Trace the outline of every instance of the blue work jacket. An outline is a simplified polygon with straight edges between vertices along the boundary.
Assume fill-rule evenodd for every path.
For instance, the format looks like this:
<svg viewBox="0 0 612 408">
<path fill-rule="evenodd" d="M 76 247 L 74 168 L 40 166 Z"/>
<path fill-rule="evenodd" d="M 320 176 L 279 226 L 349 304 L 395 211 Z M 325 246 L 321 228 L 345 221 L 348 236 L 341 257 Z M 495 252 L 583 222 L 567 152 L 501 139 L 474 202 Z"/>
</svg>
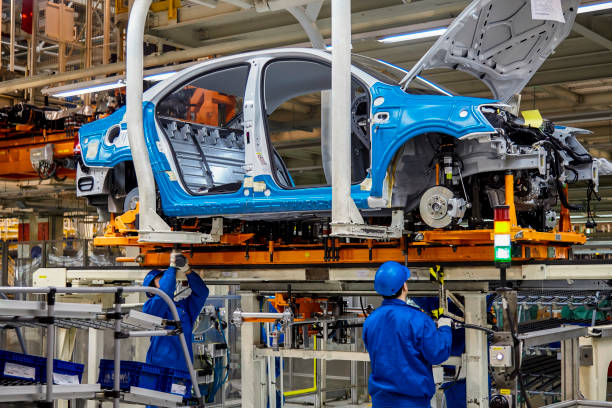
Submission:
<svg viewBox="0 0 612 408">
<path fill-rule="evenodd" d="M 193 326 L 205 303 L 209 293 L 207 286 L 197 273 L 193 272 L 187 275 L 187 280 L 192 292 L 188 297 L 175 303 L 185 336 L 191 360 L 193 361 L 192 341 L 193 337 Z M 147 363 L 170 368 L 187 370 L 187 365 L 180 341 L 179 336 L 159 336 L 151 338 L 146 358 Z M 173 321 L 171 312 L 165 301 L 157 295 L 147 300 L 143 307 L 143 312 Z M 175 267 L 170 267 L 164 273 L 159 282 L 160 287 L 169 297 L 173 298 L 176 285 L 176 271 Z"/>
<path fill-rule="evenodd" d="M 365 321 L 363 331 L 363 339 L 370 357 L 372 373 L 369 378 L 368 389 L 372 399 L 373 408 L 429 408 L 431 399 L 435 392 L 435 386 L 431 367 L 449 359 L 452 339 L 450 327 L 437 328 L 433 320 L 423 312 L 398 299 L 386 300 Z"/>
</svg>

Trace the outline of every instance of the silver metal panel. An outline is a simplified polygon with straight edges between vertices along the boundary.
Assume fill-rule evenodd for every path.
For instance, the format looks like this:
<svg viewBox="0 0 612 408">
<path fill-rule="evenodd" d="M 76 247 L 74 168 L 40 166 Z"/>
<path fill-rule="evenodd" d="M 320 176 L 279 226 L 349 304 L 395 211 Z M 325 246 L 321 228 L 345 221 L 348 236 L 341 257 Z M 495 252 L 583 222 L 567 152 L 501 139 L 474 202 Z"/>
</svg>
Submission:
<svg viewBox="0 0 612 408">
<path fill-rule="evenodd" d="M 0 299 L 0 316 L 21 316 L 38 317 L 47 316 L 47 306 L 46 302 L 30 301 L 17 301 Z M 76 318 L 87 319 L 96 318 L 98 314 L 102 313 L 102 305 L 86 304 L 64 303 L 56 303 L 54 316 L 58 318 Z"/>
<path fill-rule="evenodd" d="M 598 407 L 602 408 L 607 407 L 612 407 L 612 402 L 597 401 L 581 400 L 574 400 L 570 401 L 566 401 L 553 404 L 542 407 L 543 408 L 573 408 L 594 407 Z"/>
<path fill-rule="evenodd" d="M 162 127 L 173 149 L 176 162 L 186 185 L 194 193 L 202 193 L 211 188 L 234 183 L 241 183 L 245 173 L 244 167 L 245 159 L 244 143 L 242 131 L 233 129 L 229 129 L 187 122 L 172 118 L 160 117 Z"/>
<path fill-rule="evenodd" d="M 274 352 L 273 348 L 255 348 L 254 351 L 255 357 L 282 357 L 289 358 L 312 359 L 326 360 L 349 361 L 370 361 L 369 354 L 365 352 L 330 350 L 295 349 L 280 349 Z M 449 359 L 440 365 L 461 365 L 462 363 L 461 357 L 450 357 Z"/>
<path fill-rule="evenodd" d="M 46 385 L 37 385 L 11 386 L 5 386 L 1 387 L 0 396 L 0 402 L 23 401 L 39 401 L 45 399 Z M 80 384 L 76 385 L 53 385 L 53 399 L 90 399 L 94 398 L 96 393 L 101 391 L 99 384 Z"/>
<path fill-rule="evenodd" d="M 124 317 L 123 321 L 128 324 L 130 324 L 141 327 L 145 329 L 163 329 L 163 319 L 157 316 L 152 315 L 134 310 L 133 309 L 129 311 L 128 315 Z"/>
<path fill-rule="evenodd" d="M 98 269 L 66 269 L 66 277 L 67 281 L 78 280 L 84 280 L 91 281 L 95 280 L 116 281 L 142 281 L 150 269 L 115 269 L 110 268 Z M 39 272 L 43 269 L 50 269 L 48 268 L 39 268 Z"/>
<path fill-rule="evenodd" d="M 518 338 L 523 341 L 524 347 L 528 347 L 562 341 L 588 335 L 588 327 L 576 326 L 563 326 L 565 327 L 535 331 L 519 335 Z"/>
<path fill-rule="evenodd" d="M 122 399 L 123 401 L 146 405 L 150 405 L 162 407 L 176 407 L 182 404 L 183 397 L 177 395 L 136 387 L 130 387 L 130 391 L 123 394 Z"/>
</svg>

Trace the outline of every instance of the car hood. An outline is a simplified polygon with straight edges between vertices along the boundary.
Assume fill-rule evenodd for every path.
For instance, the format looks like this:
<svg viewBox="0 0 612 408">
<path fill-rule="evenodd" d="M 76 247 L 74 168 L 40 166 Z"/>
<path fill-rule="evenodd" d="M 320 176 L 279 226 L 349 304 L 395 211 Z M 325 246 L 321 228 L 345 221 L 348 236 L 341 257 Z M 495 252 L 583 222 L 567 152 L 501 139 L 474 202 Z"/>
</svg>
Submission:
<svg viewBox="0 0 612 408">
<path fill-rule="evenodd" d="M 547 58 L 568 35 L 575 19 L 579 0 L 561 0 L 564 22 L 532 19 L 531 0 L 474 0 L 450 25 L 446 31 L 411 70 L 403 82 L 407 83 L 424 70 L 439 68 L 456 69 L 470 74 L 483 81 L 492 91 L 494 98 L 507 103 L 514 94 L 520 93 L 524 87 Z"/>
</svg>

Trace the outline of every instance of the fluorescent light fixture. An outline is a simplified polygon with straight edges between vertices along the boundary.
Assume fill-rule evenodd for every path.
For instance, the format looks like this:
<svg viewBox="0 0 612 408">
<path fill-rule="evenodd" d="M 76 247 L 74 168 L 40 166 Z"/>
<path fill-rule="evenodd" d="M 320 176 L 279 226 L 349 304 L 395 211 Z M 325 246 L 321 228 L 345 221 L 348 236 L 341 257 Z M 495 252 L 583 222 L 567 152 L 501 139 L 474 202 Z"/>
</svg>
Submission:
<svg viewBox="0 0 612 408">
<path fill-rule="evenodd" d="M 436 28 L 420 31 L 394 35 L 378 39 L 379 42 L 386 43 L 393 43 L 413 40 L 426 38 L 433 37 L 437 37 L 442 35 L 446 32 L 447 28 L 445 27 L 439 27 L 441 28 Z"/>
<path fill-rule="evenodd" d="M 51 96 L 58 97 L 68 97 L 97 92 L 124 87 L 125 87 L 125 80 L 120 80 L 115 82 L 104 84 L 83 88 L 69 90 L 57 93 Z"/>
<path fill-rule="evenodd" d="M 177 71 L 170 71 L 172 72 L 167 72 L 155 74 L 152 74 L 144 77 L 143 79 L 149 81 L 153 81 L 155 82 L 162 81 L 175 75 Z"/>
<path fill-rule="evenodd" d="M 327 45 L 325 46 L 326 50 L 331 51 L 333 48 L 333 46 L 331 45 Z M 350 49 L 353 49 L 352 42 L 350 45 Z"/>
<path fill-rule="evenodd" d="M 598 11 L 612 8 L 612 1 L 608 1 L 606 2 L 589 4 L 583 5 L 578 7 L 577 13 L 579 14 L 582 13 L 586 13 Z"/>
</svg>

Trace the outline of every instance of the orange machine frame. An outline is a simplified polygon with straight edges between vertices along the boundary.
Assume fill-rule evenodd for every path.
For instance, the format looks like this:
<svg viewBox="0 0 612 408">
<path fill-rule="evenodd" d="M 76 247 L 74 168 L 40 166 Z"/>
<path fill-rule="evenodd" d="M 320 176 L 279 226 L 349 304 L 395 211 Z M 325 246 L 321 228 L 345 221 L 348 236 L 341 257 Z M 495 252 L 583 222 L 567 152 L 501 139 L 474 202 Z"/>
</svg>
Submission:
<svg viewBox="0 0 612 408">
<path fill-rule="evenodd" d="M 490 262 L 494 261 L 494 234 L 492 229 L 462 230 L 428 230 L 415 234 L 413 241 L 406 237 L 386 242 L 367 240 L 348 243 L 339 238 L 327 238 L 321 243 L 291 244 L 270 240 L 265 244 L 249 242 L 255 234 L 225 233 L 219 243 L 185 247 L 190 250 L 185 254 L 192 266 L 208 267 L 225 266 L 244 266 L 261 267 L 273 265 L 290 266 L 345 264 L 350 265 L 379 264 L 390 260 L 415 263 Z M 586 243 L 586 238 L 583 234 L 572 232 L 567 209 L 562 208 L 559 229 L 548 232 L 541 232 L 528 228 L 522 228 L 517 225 L 513 194 L 514 178 L 508 174 L 505 179 L 507 193 L 506 201 L 511 213 L 511 240 L 513 244 L 512 260 L 521 262 L 533 260 L 568 259 L 572 245 Z M 94 238 L 94 244 L 102 246 L 141 246 L 140 259 L 142 265 L 151 267 L 169 264 L 170 244 L 139 243 L 135 224 L 137 209 L 114 219 L 109 225 L 104 236 Z"/>
<path fill-rule="evenodd" d="M 225 95 L 215 91 L 194 87 L 194 92 L 190 100 L 189 120 L 194 122 L 211 126 L 221 126 L 220 119 L 224 122 L 234 117 L 236 110 L 236 97 Z M 219 118 L 219 106 L 224 105 L 227 109 L 224 113 L 224 118 Z"/>
<path fill-rule="evenodd" d="M 31 131 L 32 125 L 19 125 L 13 129 L 0 129 L 0 179 L 22 180 L 38 178 L 38 173 L 32 166 L 30 160 L 30 149 L 43 147 L 49 143 L 53 144 L 54 159 L 60 159 L 74 156 L 74 152 L 75 136 L 62 131 L 49 132 L 47 131 Z M 67 176 L 73 179 L 76 174 L 74 170 L 59 168 L 56 174 L 59 177 Z"/>
</svg>

